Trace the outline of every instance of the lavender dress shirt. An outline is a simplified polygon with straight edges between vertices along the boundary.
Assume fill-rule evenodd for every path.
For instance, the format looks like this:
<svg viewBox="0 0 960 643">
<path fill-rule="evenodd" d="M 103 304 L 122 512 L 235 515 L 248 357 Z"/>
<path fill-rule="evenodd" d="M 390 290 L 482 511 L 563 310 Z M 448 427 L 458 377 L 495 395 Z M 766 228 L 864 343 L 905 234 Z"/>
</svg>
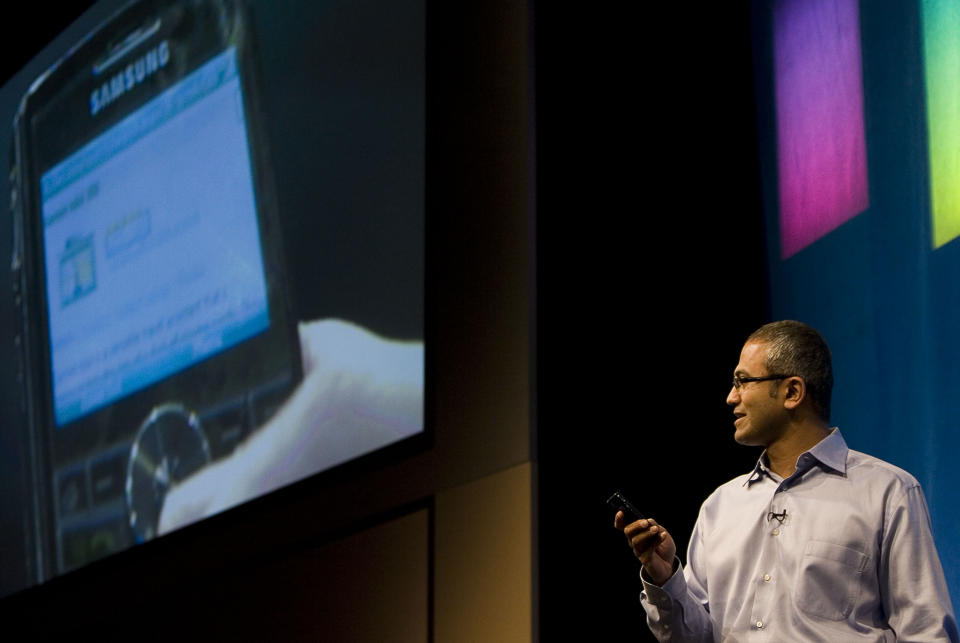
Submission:
<svg viewBox="0 0 960 643">
<path fill-rule="evenodd" d="M 653 586 L 641 570 L 644 588 L 641 598 L 650 628 L 660 641 L 767 641 L 774 643 L 801 641 L 958 641 L 958 630 L 932 534 L 927 506 L 920 484 L 910 474 L 886 462 L 848 448 L 840 432 L 836 430 L 798 459 L 796 472 L 785 480 L 766 467 L 763 455 L 754 470 L 719 487 L 703 504 L 689 545 L 688 564 L 661 587 Z"/>
</svg>

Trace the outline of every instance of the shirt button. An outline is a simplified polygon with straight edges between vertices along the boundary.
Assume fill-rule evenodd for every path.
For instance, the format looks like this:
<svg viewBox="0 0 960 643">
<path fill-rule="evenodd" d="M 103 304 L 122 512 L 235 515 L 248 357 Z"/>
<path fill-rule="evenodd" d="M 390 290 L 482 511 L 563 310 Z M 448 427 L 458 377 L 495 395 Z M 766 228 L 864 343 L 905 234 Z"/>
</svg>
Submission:
<svg viewBox="0 0 960 643">
<path fill-rule="evenodd" d="M 769 574 L 765 574 L 763 577 L 763 579 L 765 582 L 769 582 L 771 580 L 771 576 Z"/>
<path fill-rule="evenodd" d="M 759 629 L 761 629 L 763 628 L 763 624 L 762 620 L 758 620 L 756 623 L 756 627 Z"/>
<path fill-rule="evenodd" d="M 774 536 L 778 536 L 780 534 L 780 530 L 777 528 L 775 529 L 774 529 L 772 533 Z"/>
</svg>

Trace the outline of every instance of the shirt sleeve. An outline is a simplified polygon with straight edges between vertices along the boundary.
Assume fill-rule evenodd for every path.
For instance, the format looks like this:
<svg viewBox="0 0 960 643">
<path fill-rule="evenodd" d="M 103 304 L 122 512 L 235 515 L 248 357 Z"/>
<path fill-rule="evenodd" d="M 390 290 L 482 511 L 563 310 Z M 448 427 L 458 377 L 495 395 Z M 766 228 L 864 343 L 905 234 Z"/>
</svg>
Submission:
<svg viewBox="0 0 960 643">
<path fill-rule="evenodd" d="M 673 576 L 661 587 L 653 584 L 641 568 L 640 576 L 644 588 L 640 596 L 641 603 L 647 614 L 647 623 L 654 636 L 660 641 L 695 642 L 712 642 L 714 638 L 707 597 L 705 580 L 701 576 L 703 567 L 700 519 L 698 520 L 691 538 L 688 554 L 688 564 L 685 570 L 681 569 L 679 559 L 675 559 Z"/>
<path fill-rule="evenodd" d="M 885 521 L 879 570 L 880 591 L 889 626 L 895 633 L 898 641 L 946 641 L 958 643 L 958 630 L 943 572 L 933 539 L 928 509 L 921 487 L 915 484 L 905 489 L 900 497 L 891 499 Z"/>
</svg>

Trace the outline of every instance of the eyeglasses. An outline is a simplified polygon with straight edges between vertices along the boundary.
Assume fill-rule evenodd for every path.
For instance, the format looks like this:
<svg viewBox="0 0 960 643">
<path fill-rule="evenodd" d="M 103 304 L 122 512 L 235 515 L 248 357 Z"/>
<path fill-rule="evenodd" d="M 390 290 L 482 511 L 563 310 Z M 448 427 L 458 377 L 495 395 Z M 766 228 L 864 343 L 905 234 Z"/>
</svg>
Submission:
<svg viewBox="0 0 960 643">
<path fill-rule="evenodd" d="M 748 377 L 734 376 L 732 382 L 733 388 L 739 392 L 745 383 L 779 380 L 791 377 L 791 375 L 779 374 L 764 376 L 756 377 Z"/>
</svg>

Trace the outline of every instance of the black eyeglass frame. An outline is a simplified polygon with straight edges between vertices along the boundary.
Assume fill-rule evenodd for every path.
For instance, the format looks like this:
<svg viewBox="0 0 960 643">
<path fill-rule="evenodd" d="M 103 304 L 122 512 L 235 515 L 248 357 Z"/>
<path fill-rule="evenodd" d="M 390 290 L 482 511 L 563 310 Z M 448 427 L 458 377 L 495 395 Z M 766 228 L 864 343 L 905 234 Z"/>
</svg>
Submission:
<svg viewBox="0 0 960 643">
<path fill-rule="evenodd" d="M 755 382 L 769 381 L 785 379 L 794 376 L 783 374 L 776 374 L 772 375 L 755 377 L 746 377 L 734 376 L 732 382 L 732 387 L 738 391 L 741 391 L 743 385 L 748 383 Z"/>
</svg>

